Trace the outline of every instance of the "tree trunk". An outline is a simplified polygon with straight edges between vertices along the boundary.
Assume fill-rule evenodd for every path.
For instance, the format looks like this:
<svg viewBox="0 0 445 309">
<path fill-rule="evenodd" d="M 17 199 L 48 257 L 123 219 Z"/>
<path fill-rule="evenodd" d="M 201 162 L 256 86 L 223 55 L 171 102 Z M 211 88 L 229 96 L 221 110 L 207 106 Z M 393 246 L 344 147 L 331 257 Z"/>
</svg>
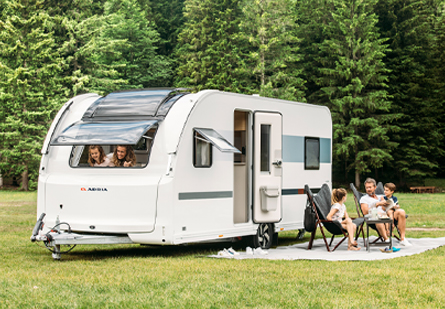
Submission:
<svg viewBox="0 0 445 309">
<path fill-rule="evenodd" d="M 21 190 L 26 191 L 30 190 L 29 189 L 29 185 L 28 172 L 27 166 L 24 171 L 22 173 L 22 179 L 21 186 Z"/>
<path fill-rule="evenodd" d="M 360 175 L 358 171 L 356 169 L 355 174 L 355 185 L 358 191 L 359 189 L 360 191 Z"/>
</svg>

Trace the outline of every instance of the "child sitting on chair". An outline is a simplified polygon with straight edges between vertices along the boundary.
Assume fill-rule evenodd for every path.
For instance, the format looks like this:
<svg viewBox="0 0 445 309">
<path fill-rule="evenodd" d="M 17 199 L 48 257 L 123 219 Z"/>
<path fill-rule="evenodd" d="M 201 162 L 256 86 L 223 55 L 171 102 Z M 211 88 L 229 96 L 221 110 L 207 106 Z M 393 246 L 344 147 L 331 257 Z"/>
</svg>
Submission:
<svg viewBox="0 0 445 309">
<path fill-rule="evenodd" d="M 333 189 L 332 194 L 332 204 L 331 209 L 328 215 L 327 214 L 327 219 L 333 221 L 337 220 L 348 233 L 348 250 L 357 251 L 361 249 L 358 245 L 354 238 L 356 226 L 348 215 L 346 208 L 344 204 L 347 198 L 347 191 L 342 188 L 337 189 Z"/>
<path fill-rule="evenodd" d="M 400 235 L 400 239 L 399 244 L 402 246 L 413 246 L 405 237 L 406 221 L 406 215 L 405 210 L 401 209 L 397 199 L 393 194 L 396 188 L 396 186 L 392 183 L 386 183 L 384 186 L 384 192 L 385 196 L 383 198 L 387 203 L 385 208 L 388 215 L 392 220 L 396 219 L 398 222 L 397 228 L 398 228 Z"/>
<path fill-rule="evenodd" d="M 384 192 L 385 196 L 382 198 L 386 201 L 386 205 L 385 209 L 388 216 L 392 219 L 394 219 L 394 211 L 400 207 L 398 203 L 398 199 L 393 194 L 396 188 L 396 186 L 392 183 L 386 183 L 384 186 Z"/>
<path fill-rule="evenodd" d="M 396 188 L 395 184 L 391 183 L 386 183 L 384 186 L 384 195 L 386 195 L 382 197 L 382 200 L 386 201 L 386 206 L 383 208 L 385 209 L 387 214 L 391 219 L 392 220 L 394 220 L 394 213 L 396 209 L 400 208 L 397 197 L 396 197 L 392 194 L 394 193 Z M 389 224 L 387 224 L 387 232 L 389 235 Z"/>
</svg>

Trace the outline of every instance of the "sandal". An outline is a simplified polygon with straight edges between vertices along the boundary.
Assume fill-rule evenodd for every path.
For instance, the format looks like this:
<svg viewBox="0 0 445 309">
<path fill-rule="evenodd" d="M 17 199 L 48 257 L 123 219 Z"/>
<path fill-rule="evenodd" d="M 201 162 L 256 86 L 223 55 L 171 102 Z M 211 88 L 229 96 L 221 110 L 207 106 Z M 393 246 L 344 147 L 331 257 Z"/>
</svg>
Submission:
<svg viewBox="0 0 445 309">
<path fill-rule="evenodd" d="M 360 247 L 352 246 L 348 248 L 348 251 L 358 251 L 362 248 Z"/>
</svg>

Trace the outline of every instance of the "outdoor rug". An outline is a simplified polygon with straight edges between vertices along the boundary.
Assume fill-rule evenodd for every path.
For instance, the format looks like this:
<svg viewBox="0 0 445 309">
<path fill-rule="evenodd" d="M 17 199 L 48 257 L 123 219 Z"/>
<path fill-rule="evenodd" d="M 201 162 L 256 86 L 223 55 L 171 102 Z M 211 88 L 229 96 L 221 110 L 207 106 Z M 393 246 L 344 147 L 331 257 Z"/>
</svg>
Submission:
<svg viewBox="0 0 445 309">
<path fill-rule="evenodd" d="M 208 256 L 214 258 L 243 259 L 259 259 L 282 260 L 317 260 L 340 261 L 363 260 L 378 260 L 389 259 L 417 254 L 445 245 L 445 237 L 440 238 L 407 238 L 413 246 L 407 247 L 399 246 L 399 242 L 393 239 L 393 247 L 400 248 L 398 252 L 385 253 L 380 250 L 386 248 L 383 246 L 372 246 L 369 253 L 363 245 L 363 239 L 358 239 L 357 241 L 362 250 L 358 251 L 347 251 L 347 239 L 333 252 L 327 252 L 323 239 L 316 239 L 311 250 L 307 250 L 308 243 L 303 243 L 290 246 L 280 247 L 264 250 L 268 254 L 246 254 L 246 251 L 238 251 L 239 255 L 232 255 L 228 256 L 214 255 Z M 334 243 L 335 245 L 341 238 L 335 238 Z M 375 237 L 370 237 L 371 242 Z"/>
</svg>

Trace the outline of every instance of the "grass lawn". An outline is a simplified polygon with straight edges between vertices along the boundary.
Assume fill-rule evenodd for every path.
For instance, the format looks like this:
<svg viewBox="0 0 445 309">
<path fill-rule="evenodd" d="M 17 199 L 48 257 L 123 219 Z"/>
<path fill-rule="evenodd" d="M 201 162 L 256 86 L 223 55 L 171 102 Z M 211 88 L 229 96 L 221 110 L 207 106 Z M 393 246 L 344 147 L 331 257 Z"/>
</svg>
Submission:
<svg viewBox="0 0 445 309">
<path fill-rule="evenodd" d="M 379 308 L 383 307 L 400 308 L 445 308 L 445 281 L 443 267 L 445 263 L 445 247 L 408 257 L 376 261 L 287 261 L 211 259 L 204 257 L 232 244 L 222 244 L 156 247 L 133 245 L 97 246 L 77 246 L 71 254 L 63 255 L 61 261 L 53 261 L 49 251 L 29 242 L 29 238 L 36 219 L 36 193 L 0 191 L 0 308 L 247 308 Z M 408 228 L 407 237 L 445 237 L 445 194 L 397 194 L 401 205 L 409 213 Z M 280 245 L 295 243 L 296 232 L 280 233 Z M 348 194 L 347 208 L 351 215 L 356 214 L 352 194 Z M 308 242 L 308 233 L 303 241 Z"/>
</svg>

